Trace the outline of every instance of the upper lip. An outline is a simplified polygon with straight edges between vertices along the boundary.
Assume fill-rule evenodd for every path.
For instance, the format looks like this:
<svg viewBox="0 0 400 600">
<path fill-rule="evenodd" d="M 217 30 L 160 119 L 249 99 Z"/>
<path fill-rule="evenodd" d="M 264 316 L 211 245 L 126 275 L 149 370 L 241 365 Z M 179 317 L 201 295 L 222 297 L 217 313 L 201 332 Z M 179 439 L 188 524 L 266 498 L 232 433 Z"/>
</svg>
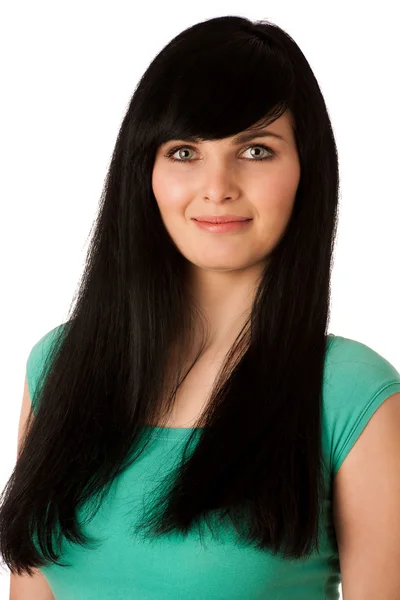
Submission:
<svg viewBox="0 0 400 600">
<path fill-rule="evenodd" d="M 223 223 L 237 221 L 243 221 L 250 220 L 250 218 L 229 214 L 219 216 L 211 215 L 201 215 L 197 217 L 193 217 L 194 220 L 212 223 Z"/>
</svg>

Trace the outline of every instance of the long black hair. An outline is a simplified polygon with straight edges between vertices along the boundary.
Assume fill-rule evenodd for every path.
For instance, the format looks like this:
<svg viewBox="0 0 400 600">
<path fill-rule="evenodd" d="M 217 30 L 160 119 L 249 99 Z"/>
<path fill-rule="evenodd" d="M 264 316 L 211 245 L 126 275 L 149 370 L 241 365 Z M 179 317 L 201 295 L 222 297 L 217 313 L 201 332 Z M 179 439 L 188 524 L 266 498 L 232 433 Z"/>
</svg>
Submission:
<svg viewBox="0 0 400 600">
<path fill-rule="evenodd" d="M 192 347 L 195 325 L 206 320 L 186 284 L 187 263 L 167 233 L 152 189 L 152 171 L 158 146 L 166 141 L 194 136 L 208 141 L 229 137 L 259 122 L 267 126 L 286 112 L 292 116 L 301 174 L 291 217 L 259 280 L 250 315 L 232 347 L 210 397 L 210 403 L 195 425 L 202 428 L 196 447 L 187 454 L 198 428 L 189 436 L 180 465 L 164 482 L 164 491 L 136 532 L 157 536 L 175 530 L 186 534 L 194 524 L 214 516 L 232 521 L 246 543 L 299 559 L 319 548 L 318 531 L 324 485 L 321 454 L 321 400 L 330 298 L 330 278 L 337 221 L 339 183 L 337 150 L 327 108 L 312 69 L 294 40 L 276 24 L 228 15 L 193 25 L 175 37 L 153 60 L 138 83 L 120 127 L 107 174 L 84 271 L 65 323 L 59 328 L 34 395 L 37 413 L 29 419 L 26 435 L 11 476 L 3 492 L 0 513 L 0 551 L 11 572 L 21 574 L 50 561 L 61 565 L 54 540 L 57 532 L 78 544 L 91 543 L 77 523 L 76 510 L 93 497 L 101 502 L 115 478 L 136 460 L 151 439 L 151 429 L 142 425 L 167 423 L 180 377 L 183 358 Z M 175 355 L 180 366 L 175 383 L 166 380 L 170 356 Z M 161 408 L 159 399 L 170 391 L 167 410 Z"/>
</svg>

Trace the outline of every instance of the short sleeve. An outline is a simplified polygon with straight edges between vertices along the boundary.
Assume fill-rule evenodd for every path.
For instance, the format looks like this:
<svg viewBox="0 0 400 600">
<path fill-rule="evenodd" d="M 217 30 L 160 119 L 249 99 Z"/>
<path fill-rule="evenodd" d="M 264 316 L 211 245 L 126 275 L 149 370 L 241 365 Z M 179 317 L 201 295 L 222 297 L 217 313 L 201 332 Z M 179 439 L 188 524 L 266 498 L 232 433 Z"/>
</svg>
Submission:
<svg viewBox="0 0 400 600">
<path fill-rule="evenodd" d="M 388 397 L 396 392 L 400 392 L 400 373 L 387 359 L 368 346 L 355 340 L 335 335 L 334 342 L 330 345 L 325 367 L 323 400 L 324 428 L 324 443 L 329 456 L 330 469 L 332 478 L 334 478 L 344 460 L 359 437 L 374 413 L 378 408 Z"/>
<path fill-rule="evenodd" d="M 45 362 L 50 352 L 52 352 L 54 347 L 54 343 L 58 338 L 59 329 L 64 325 L 62 324 L 49 331 L 38 340 L 31 349 L 26 362 L 26 376 L 31 402 L 33 413 L 37 415 L 38 406 L 37 395 L 40 378 L 46 365 Z"/>
</svg>

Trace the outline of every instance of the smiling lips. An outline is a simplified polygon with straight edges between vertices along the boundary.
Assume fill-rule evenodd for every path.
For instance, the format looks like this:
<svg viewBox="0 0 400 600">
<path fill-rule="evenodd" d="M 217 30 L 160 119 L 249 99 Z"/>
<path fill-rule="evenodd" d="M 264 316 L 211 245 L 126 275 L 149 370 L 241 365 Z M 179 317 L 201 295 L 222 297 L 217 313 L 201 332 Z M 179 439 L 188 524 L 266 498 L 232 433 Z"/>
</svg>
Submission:
<svg viewBox="0 0 400 600">
<path fill-rule="evenodd" d="M 211 215 L 201 215 L 192 219 L 201 222 L 213 223 L 216 224 L 221 223 L 225 223 L 251 220 L 248 218 L 235 215 L 228 214 L 228 215 L 215 216 Z"/>
<path fill-rule="evenodd" d="M 231 221 L 215 223 L 211 223 L 206 221 L 200 221 L 193 219 L 197 227 L 210 233 L 215 234 L 230 233 L 239 232 L 244 230 L 248 227 L 252 220 L 250 219 Z"/>
</svg>

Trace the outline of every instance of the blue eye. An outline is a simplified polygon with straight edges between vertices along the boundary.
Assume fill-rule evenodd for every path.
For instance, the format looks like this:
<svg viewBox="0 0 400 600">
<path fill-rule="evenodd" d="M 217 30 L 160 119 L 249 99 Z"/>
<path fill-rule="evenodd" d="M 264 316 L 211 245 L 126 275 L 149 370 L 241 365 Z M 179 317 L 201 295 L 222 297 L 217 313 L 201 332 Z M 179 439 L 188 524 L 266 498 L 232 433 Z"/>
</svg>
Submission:
<svg viewBox="0 0 400 600">
<path fill-rule="evenodd" d="M 275 157 L 275 153 L 272 149 L 267 146 L 263 144 L 258 144 L 256 145 L 249 146 L 244 150 L 246 151 L 252 148 L 261 148 L 269 152 L 269 155 L 261 158 L 256 158 L 251 159 L 247 158 L 243 159 L 254 162 L 258 162 L 266 160 L 270 160 Z M 182 145 L 177 147 L 172 148 L 165 156 L 171 160 L 175 162 L 192 162 L 192 160 L 187 160 L 183 159 L 173 158 L 173 154 L 177 152 L 182 149 L 187 149 L 194 150 L 193 146 Z"/>
</svg>

